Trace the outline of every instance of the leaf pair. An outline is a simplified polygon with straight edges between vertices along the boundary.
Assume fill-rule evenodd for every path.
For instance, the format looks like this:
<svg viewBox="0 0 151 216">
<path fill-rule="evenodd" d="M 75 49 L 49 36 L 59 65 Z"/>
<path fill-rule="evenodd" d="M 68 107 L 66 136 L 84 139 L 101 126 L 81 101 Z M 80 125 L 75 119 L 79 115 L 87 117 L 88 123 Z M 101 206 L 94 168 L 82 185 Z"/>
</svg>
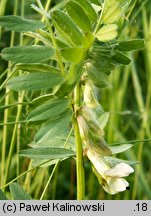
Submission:
<svg viewBox="0 0 151 216">
<path fill-rule="evenodd" d="M 58 159 L 65 159 L 75 155 L 76 154 L 72 151 L 68 149 L 64 149 L 64 145 L 66 142 L 66 140 L 70 130 L 70 126 L 69 125 L 72 117 L 72 113 L 70 109 L 66 107 L 68 107 L 68 99 L 54 99 L 56 100 L 49 101 L 40 106 L 37 107 L 30 112 L 27 118 L 27 122 L 33 122 L 41 120 L 45 121 L 37 132 L 34 139 L 34 143 L 30 144 L 30 146 L 34 149 L 29 149 L 20 151 L 18 155 L 25 157 L 38 160 L 38 164 L 42 162 L 42 160 L 50 160 L 50 161 Z M 59 143 L 61 143 L 60 147 Z M 54 163 L 50 163 L 50 165 L 52 164 Z"/>
<path fill-rule="evenodd" d="M 66 4 L 66 8 L 68 15 L 65 13 L 59 10 L 55 10 L 52 15 L 52 20 L 55 27 L 57 31 L 63 40 L 70 45 L 75 46 L 80 46 L 82 43 L 83 38 L 85 32 L 91 32 L 92 30 L 92 23 L 97 21 L 97 15 L 95 11 L 89 2 L 90 1 L 84 0 L 74 0 L 72 1 L 71 1 Z"/>
<path fill-rule="evenodd" d="M 145 45 L 144 40 L 140 39 L 134 39 L 132 40 L 123 41 L 119 42 L 119 43 L 116 48 L 117 50 L 113 56 L 113 60 L 115 60 L 115 63 L 119 63 L 124 65 L 128 65 L 131 61 L 127 56 L 122 52 L 126 52 L 136 50 L 144 49 L 145 47 Z"/>
</svg>

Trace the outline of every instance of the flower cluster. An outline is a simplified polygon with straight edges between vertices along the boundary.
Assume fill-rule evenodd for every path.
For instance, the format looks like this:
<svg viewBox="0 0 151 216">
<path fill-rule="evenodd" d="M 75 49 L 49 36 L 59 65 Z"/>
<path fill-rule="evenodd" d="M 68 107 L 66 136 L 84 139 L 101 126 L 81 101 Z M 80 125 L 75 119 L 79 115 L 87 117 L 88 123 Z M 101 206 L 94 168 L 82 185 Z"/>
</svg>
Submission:
<svg viewBox="0 0 151 216">
<path fill-rule="evenodd" d="M 112 154 L 119 153 L 128 149 L 133 145 L 124 145 L 116 147 L 113 146 L 111 147 L 108 146 L 103 137 L 104 137 L 103 125 L 99 121 L 97 114 L 98 110 L 102 112 L 102 110 L 94 95 L 92 83 L 88 82 L 85 86 L 84 96 L 85 106 L 81 107 L 78 114 L 77 118 L 79 126 L 81 137 L 85 145 L 85 151 L 87 156 L 91 162 L 93 167 L 94 172 L 105 191 L 111 194 L 115 194 L 123 191 L 129 188 L 129 183 L 123 178 L 134 172 L 134 170 L 131 166 L 124 162 L 120 162 L 115 165 L 110 163 L 109 159 Z"/>
</svg>

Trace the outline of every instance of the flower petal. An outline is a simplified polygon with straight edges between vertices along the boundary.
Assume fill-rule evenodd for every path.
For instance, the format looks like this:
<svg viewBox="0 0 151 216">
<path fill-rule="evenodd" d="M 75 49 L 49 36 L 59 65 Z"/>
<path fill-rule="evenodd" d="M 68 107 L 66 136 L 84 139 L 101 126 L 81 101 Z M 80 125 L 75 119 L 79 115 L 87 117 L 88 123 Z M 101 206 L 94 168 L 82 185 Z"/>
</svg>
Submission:
<svg viewBox="0 0 151 216">
<path fill-rule="evenodd" d="M 99 157 L 95 154 L 94 154 L 89 150 L 87 150 L 87 155 L 89 159 L 92 163 L 95 168 L 100 175 L 104 178 L 104 174 L 103 174 L 105 170 L 108 170 L 110 168 L 104 161 L 102 156 L 102 159 L 100 155 Z"/>
<path fill-rule="evenodd" d="M 109 184 L 110 189 L 116 193 L 123 191 L 125 191 L 129 185 L 129 183 L 123 178 L 110 178 L 110 176 L 107 180 L 108 186 Z"/>
<path fill-rule="evenodd" d="M 111 189 L 111 188 L 107 183 L 104 185 L 102 185 L 103 189 L 108 193 L 112 195 L 117 194 L 115 193 L 119 193 L 116 191 Z"/>
<path fill-rule="evenodd" d="M 117 164 L 114 168 L 106 170 L 105 172 L 104 170 L 104 175 L 108 176 L 109 177 L 124 177 L 129 176 L 129 174 L 134 172 L 134 169 L 132 167 L 125 163 L 119 163 L 121 164 Z"/>
</svg>

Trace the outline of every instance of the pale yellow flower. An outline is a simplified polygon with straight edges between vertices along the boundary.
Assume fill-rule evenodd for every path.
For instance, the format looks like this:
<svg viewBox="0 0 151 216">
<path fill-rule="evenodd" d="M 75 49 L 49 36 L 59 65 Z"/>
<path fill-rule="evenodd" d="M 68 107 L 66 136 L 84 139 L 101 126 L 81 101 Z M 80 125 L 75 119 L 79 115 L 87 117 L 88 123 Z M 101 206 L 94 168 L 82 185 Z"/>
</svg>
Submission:
<svg viewBox="0 0 151 216">
<path fill-rule="evenodd" d="M 104 157 L 97 154 L 88 149 L 87 151 L 87 155 L 92 164 L 93 164 L 94 170 L 95 173 L 98 178 L 98 179 L 105 191 L 111 194 L 116 194 L 116 193 L 124 191 L 129 188 L 129 183 L 122 177 L 126 177 L 130 174 L 134 172 L 134 169 L 130 166 L 128 164 L 124 163 L 123 162 L 118 164 L 114 167 L 112 168 L 107 162 Z"/>
</svg>

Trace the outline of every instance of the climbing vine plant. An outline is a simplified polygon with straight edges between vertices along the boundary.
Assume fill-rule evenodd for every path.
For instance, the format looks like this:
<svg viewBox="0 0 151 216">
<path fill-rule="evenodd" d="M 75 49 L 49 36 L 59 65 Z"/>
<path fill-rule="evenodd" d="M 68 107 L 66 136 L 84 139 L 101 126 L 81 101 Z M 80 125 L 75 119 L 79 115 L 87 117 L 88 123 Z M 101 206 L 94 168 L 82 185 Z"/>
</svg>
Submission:
<svg viewBox="0 0 151 216">
<path fill-rule="evenodd" d="M 132 161 L 124 161 L 119 159 L 114 156 L 129 149 L 133 146 L 129 144 L 112 146 L 106 143 L 104 135 L 104 128 L 108 119 L 108 113 L 104 112 L 101 103 L 99 96 L 102 88 L 111 88 L 111 84 L 109 80 L 110 75 L 116 66 L 121 64 L 128 65 L 131 61 L 127 54 L 130 51 L 144 48 L 144 41 L 139 39 L 124 39 L 125 22 L 130 12 L 128 7 L 132 4 L 132 0 L 69 0 L 57 5 L 48 12 L 45 11 L 41 1 L 37 0 L 37 5 L 32 5 L 33 9 L 37 11 L 43 18 L 43 22 L 35 20 L 29 20 L 19 16 L 8 15 L 0 17 L 0 25 L 5 28 L 12 31 L 21 32 L 27 37 L 35 39 L 32 45 L 8 47 L 2 50 L 1 57 L 12 63 L 8 77 L 1 86 L 1 90 L 5 86 L 8 92 L 12 90 L 19 92 L 20 104 L 27 103 L 27 116 L 24 122 L 29 127 L 33 126 L 37 128 L 37 132 L 30 144 L 30 148 L 19 151 L 19 156 L 30 158 L 34 166 L 49 166 L 54 165 L 54 171 L 58 164 L 62 161 L 70 157 L 74 158 L 76 162 L 77 190 L 77 199 L 85 199 L 85 174 L 83 157 L 87 156 L 91 163 L 93 171 L 97 177 L 99 182 L 105 191 L 111 194 L 115 194 L 123 191 L 129 188 L 129 184 L 125 179 L 128 175 L 134 172 Z M 4 187 L 7 186 L 8 176 L 11 159 L 10 159 L 4 172 L 5 179 L 3 179 Z M 17 190 L 24 194 L 21 188 L 16 189 L 17 185 L 13 184 L 10 188 L 12 192 Z M 29 93 L 34 96 L 31 101 L 27 101 L 25 96 Z M 3 110 L 13 106 L 13 105 L 3 106 Z M 20 108 L 18 115 L 22 112 Z M 10 146 L 13 148 L 14 143 Z"/>
</svg>

